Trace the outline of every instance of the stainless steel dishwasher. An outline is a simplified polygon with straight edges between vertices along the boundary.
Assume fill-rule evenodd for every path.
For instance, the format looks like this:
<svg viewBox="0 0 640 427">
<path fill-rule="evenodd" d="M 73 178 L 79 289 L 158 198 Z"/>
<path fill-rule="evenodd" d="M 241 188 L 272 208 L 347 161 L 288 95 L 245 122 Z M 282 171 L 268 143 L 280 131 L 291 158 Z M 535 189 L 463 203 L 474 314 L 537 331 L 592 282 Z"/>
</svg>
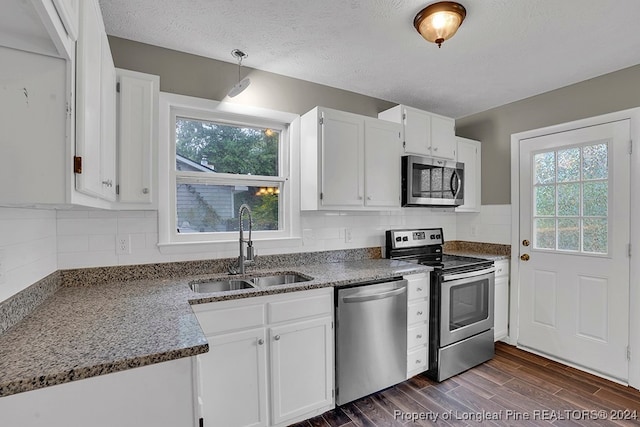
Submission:
<svg viewBox="0 0 640 427">
<path fill-rule="evenodd" d="M 407 346 L 407 280 L 395 279 L 391 281 L 368 282 L 347 287 L 336 288 L 336 404 L 341 405 L 406 380 Z"/>
</svg>

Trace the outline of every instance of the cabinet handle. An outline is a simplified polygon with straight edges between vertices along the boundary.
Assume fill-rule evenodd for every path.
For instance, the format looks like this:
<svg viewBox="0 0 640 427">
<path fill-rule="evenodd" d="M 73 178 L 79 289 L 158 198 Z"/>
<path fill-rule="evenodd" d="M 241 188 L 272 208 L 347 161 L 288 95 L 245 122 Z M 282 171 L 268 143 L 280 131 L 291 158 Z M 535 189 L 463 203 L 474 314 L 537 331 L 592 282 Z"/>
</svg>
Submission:
<svg viewBox="0 0 640 427">
<path fill-rule="evenodd" d="M 424 313 L 422 311 L 418 311 L 417 314 L 419 316 L 420 316 Z"/>
<path fill-rule="evenodd" d="M 420 334 L 416 335 L 417 340 L 418 339 L 421 339 L 422 338 L 422 334 Z"/>
<path fill-rule="evenodd" d="M 372 200 L 371 196 L 369 196 L 368 195 L 367 200 Z"/>
<path fill-rule="evenodd" d="M 259 339 L 258 341 L 258 345 L 262 345 L 264 344 L 264 340 L 263 339 Z"/>
<path fill-rule="evenodd" d="M 438 147 L 433 147 L 433 151 L 437 151 L 438 149 Z"/>
<path fill-rule="evenodd" d="M 143 188 L 142 191 L 143 194 L 147 194 L 149 193 L 149 189 L 147 188 Z"/>
<path fill-rule="evenodd" d="M 362 196 L 358 196 L 358 200 L 362 200 L 364 198 Z"/>
<path fill-rule="evenodd" d="M 421 292 L 422 290 L 423 289 L 419 287 L 415 290 L 417 290 L 417 292 Z"/>
<path fill-rule="evenodd" d="M 106 180 L 102 181 L 102 184 L 108 187 L 112 187 L 113 183 L 112 185 L 112 180 L 110 179 L 108 180 Z"/>
<path fill-rule="evenodd" d="M 280 339 L 280 335 L 276 335 L 274 338 L 274 340 L 279 341 Z"/>
<path fill-rule="evenodd" d="M 421 360 L 419 358 L 417 361 L 416 359 L 416 364 L 422 364 Z"/>
</svg>

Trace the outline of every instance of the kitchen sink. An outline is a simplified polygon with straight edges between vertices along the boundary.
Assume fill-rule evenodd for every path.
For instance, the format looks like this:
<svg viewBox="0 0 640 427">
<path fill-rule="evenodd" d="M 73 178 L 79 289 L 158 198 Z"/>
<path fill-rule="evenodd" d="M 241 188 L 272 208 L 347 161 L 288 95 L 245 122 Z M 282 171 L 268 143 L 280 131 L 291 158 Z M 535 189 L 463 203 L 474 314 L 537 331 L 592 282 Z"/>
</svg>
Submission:
<svg viewBox="0 0 640 427">
<path fill-rule="evenodd" d="M 271 286 L 296 283 L 309 281 L 314 279 L 294 273 L 285 273 L 276 275 L 264 276 L 259 276 L 243 279 L 202 280 L 191 282 L 189 285 L 194 292 L 203 293 L 220 292 L 246 289 L 265 288 Z"/>
<path fill-rule="evenodd" d="M 289 284 L 309 281 L 313 279 L 296 274 L 290 273 L 292 274 L 285 274 L 257 277 L 255 277 L 250 281 L 255 284 L 255 286 L 259 288 L 277 285 Z"/>
<path fill-rule="evenodd" d="M 252 289 L 255 287 L 250 281 L 246 280 L 237 280 L 233 279 L 231 280 L 219 280 L 215 281 L 193 282 L 189 285 L 194 292 L 204 293 L 226 291 L 246 289 Z"/>
</svg>

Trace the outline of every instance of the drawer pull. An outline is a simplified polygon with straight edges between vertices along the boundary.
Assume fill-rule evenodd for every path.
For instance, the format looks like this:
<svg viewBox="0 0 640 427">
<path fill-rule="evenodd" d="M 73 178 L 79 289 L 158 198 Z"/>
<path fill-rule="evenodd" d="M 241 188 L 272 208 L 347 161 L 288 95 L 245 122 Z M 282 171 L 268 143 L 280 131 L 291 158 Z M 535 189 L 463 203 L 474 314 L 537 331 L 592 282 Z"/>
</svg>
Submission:
<svg viewBox="0 0 640 427">
<path fill-rule="evenodd" d="M 423 312 L 422 311 L 418 311 L 417 314 L 419 316 L 423 315 Z"/>
<path fill-rule="evenodd" d="M 417 292 L 421 292 L 422 290 L 423 289 L 419 287 L 415 290 L 417 290 Z"/>
<path fill-rule="evenodd" d="M 419 358 L 417 361 L 416 359 L 416 364 L 422 364 L 422 362 Z"/>
<path fill-rule="evenodd" d="M 420 334 L 416 335 L 417 340 L 418 339 L 421 339 L 422 338 L 422 334 Z"/>
<path fill-rule="evenodd" d="M 262 345 L 264 344 L 264 340 L 263 339 L 259 339 L 258 341 L 258 345 Z"/>
<path fill-rule="evenodd" d="M 277 335 L 273 338 L 277 341 L 280 340 L 280 335 Z"/>
</svg>

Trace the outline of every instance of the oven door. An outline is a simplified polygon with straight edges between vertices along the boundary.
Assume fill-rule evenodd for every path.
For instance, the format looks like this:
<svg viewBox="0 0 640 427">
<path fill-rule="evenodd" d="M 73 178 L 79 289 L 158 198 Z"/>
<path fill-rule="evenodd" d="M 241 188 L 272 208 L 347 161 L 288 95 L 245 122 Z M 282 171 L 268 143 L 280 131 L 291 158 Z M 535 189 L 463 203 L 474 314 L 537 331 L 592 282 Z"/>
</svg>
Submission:
<svg viewBox="0 0 640 427">
<path fill-rule="evenodd" d="M 441 277 L 441 291 L 440 348 L 491 329 L 494 323 L 494 302 L 495 268 L 491 267 L 483 270 L 454 274 L 448 274 L 444 273 Z"/>
</svg>

